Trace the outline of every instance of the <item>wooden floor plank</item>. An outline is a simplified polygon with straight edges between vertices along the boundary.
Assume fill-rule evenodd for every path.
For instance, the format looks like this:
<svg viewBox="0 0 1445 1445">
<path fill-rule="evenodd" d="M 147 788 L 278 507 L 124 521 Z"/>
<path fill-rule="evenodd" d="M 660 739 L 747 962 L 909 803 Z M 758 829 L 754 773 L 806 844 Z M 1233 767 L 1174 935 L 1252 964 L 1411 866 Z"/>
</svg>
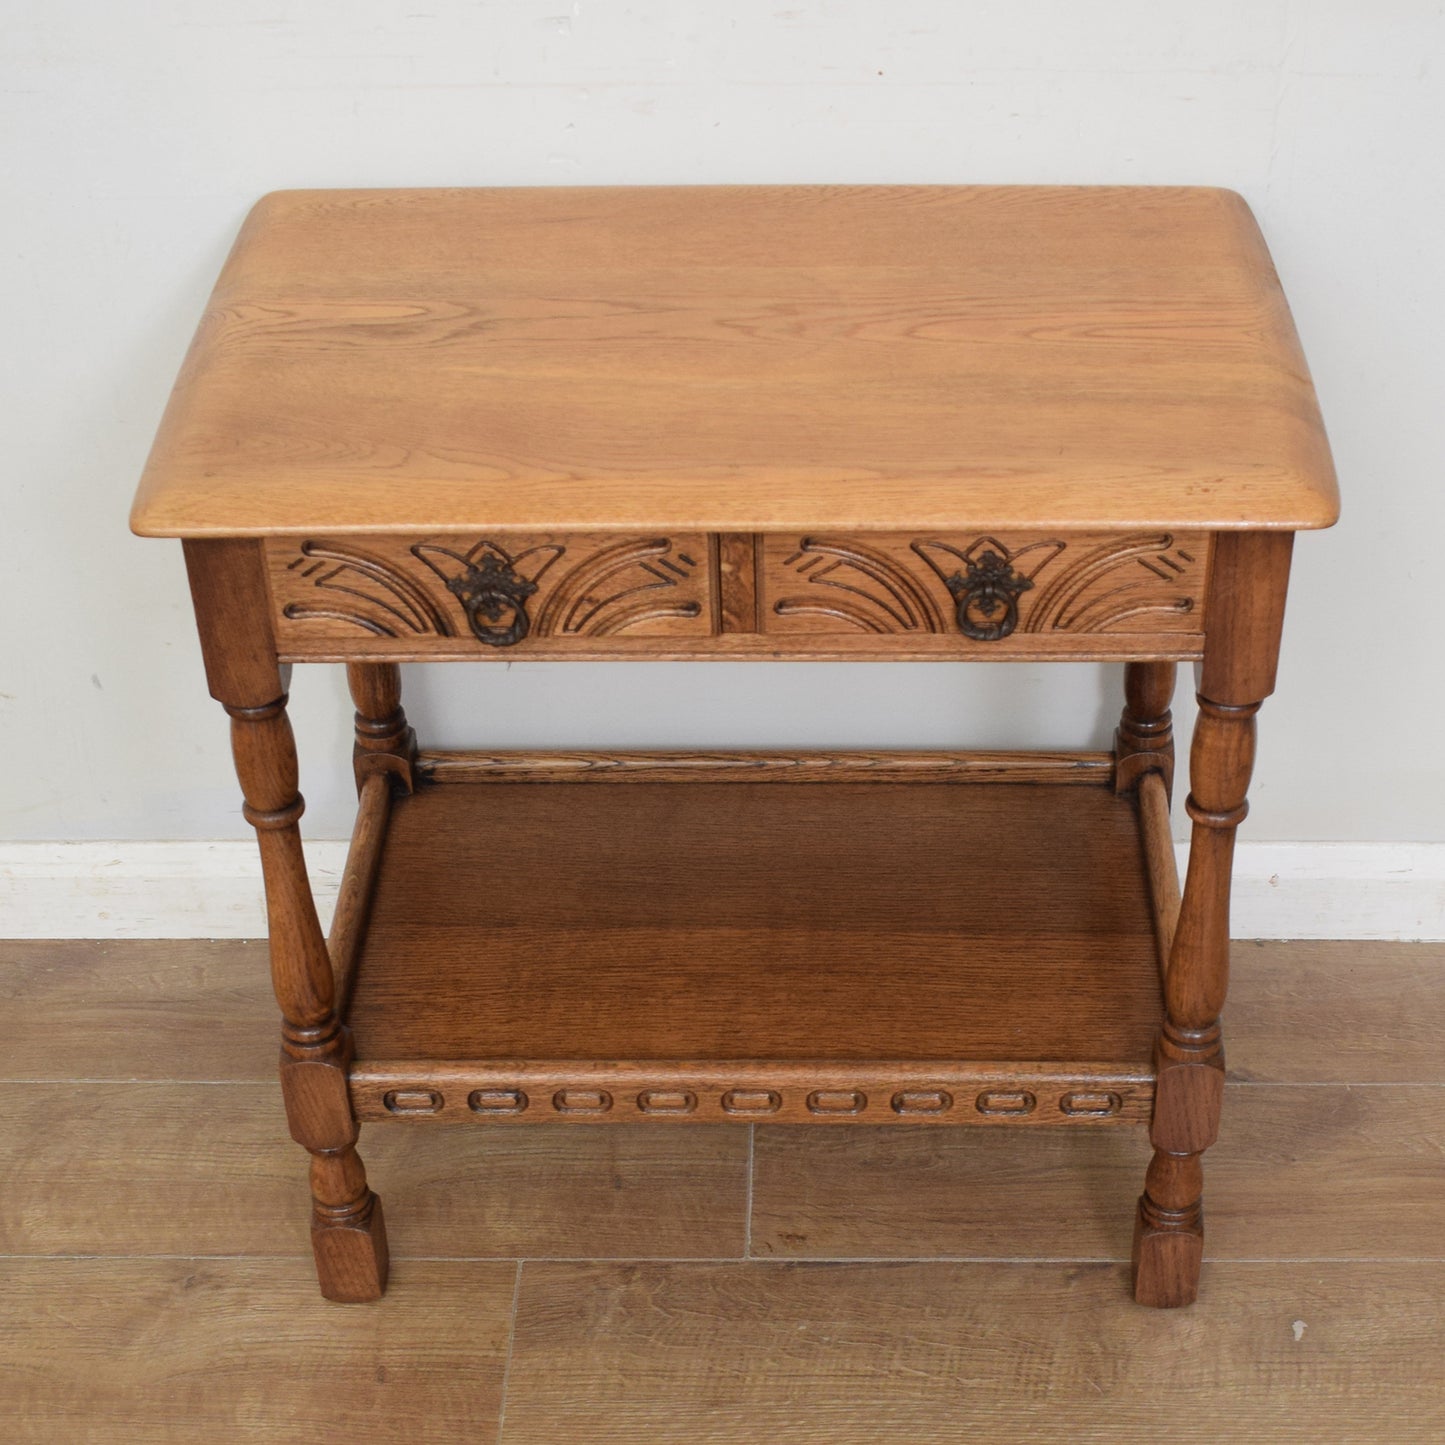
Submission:
<svg viewBox="0 0 1445 1445">
<path fill-rule="evenodd" d="M 1445 1087 L 1384 1085 L 1351 1087 L 1227 1087 L 1221 1140 L 1206 1156 L 1206 1256 L 1213 1258 L 1254 1259 L 1290 1258 L 1445 1259 Z"/>
<path fill-rule="evenodd" d="M 304 1153 L 288 1138 L 278 1087 L 255 1085 L 131 1084 L 22 1084 L 7 1087 L 6 1127 L 0 1133 L 0 1253 L 15 1255 L 53 1254 L 182 1255 L 308 1254 L 308 1194 Z"/>
<path fill-rule="evenodd" d="M 1129 1254 L 1134 1208 L 1150 1153 L 1143 1130 L 1000 1130 L 815 1129 L 759 1126 L 755 1133 L 751 1249 L 760 1258 L 919 1258 L 923 1257 L 1121 1259 Z"/>
<path fill-rule="evenodd" d="M 288 1137 L 276 1083 L 261 1085 L 13 1085 L 7 1091 L 6 1126 L 0 1133 L 0 1254 L 294 1255 L 309 1258 L 306 1156 Z M 743 1127 L 494 1130 L 399 1124 L 366 1128 L 360 1141 L 372 1183 L 383 1197 L 393 1257 L 737 1257 L 744 1251 L 748 1137 Z"/>
<path fill-rule="evenodd" d="M 755 1137 L 752 1251 L 762 1257 L 827 1258 L 913 1257 L 1127 1259 L 1135 1206 L 1148 1156 L 1148 1144 L 1141 1131 L 992 1131 L 759 1128 Z M 1445 1258 L 1445 1152 L 1440 1145 L 1445 1089 L 1433 1086 L 1230 1086 L 1226 1090 L 1221 1141 L 1206 1154 L 1206 1256 L 1213 1258 Z"/>
<path fill-rule="evenodd" d="M 1392 1082 L 1445 1083 L 1445 943 L 1405 943 L 1370 941 L 1234 942 L 1229 997 L 1225 1013 L 1225 1042 L 1230 1075 L 1235 1079 L 1280 1082 L 1379 1083 Z"/>
<path fill-rule="evenodd" d="M 320 1300 L 311 1277 L 280 1261 L 0 1260 L 0 1414 L 7 1443 L 190 1445 L 200 1441 L 314 1442 L 326 1440 L 414 1445 L 496 1441 L 517 1266 L 508 1263 L 400 1262 L 394 1267 L 394 1289 L 375 1306 L 336 1306 Z"/>
<path fill-rule="evenodd" d="M 272 1080 L 276 1074 L 279 1015 L 272 997 L 266 944 L 254 941 L 158 940 L 0 940 L 0 1077 L 7 1080 L 128 1079 Z"/>
<path fill-rule="evenodd" d="M 394 1251 L 438 1257 L 618 1258 L 732 1258 L 744 1255 L 747 1229 L 748 1137 L 742 1126 L 682 1126 L 677 1129 L 637 1126 L 522 1129 L 414 1128 L 403 1125 L 363 1129 L 374 1187 L 384 1192 Z"/>
<path fill-rule="evenodd" d="M 507 1400 L 504 1445 L 553 1445 L 560 1441 L 634 1442 L 638 1445 L 914 1445 L 935 1441 L 1005 1442 L 1234 1441 L 1435 1441 L 1445 1433 L 1445 1392 L 1431 1367 L 1445 1315 L 1445 1265 L 1211 1264 L 1199 1304 L 1185 1311 L 1149 1311 L 1129 1301 L 1124 1266 L 877 1264 L 833 1265 L 527 1264 L 523 1270 Z"/>
<path fill-rule="evenodd" d="M 287 1138 L 273 1085 L 11 1085 L 6 1129 L 0 1132 L 0 1253 L 307 1254 L 304 1156 Z M 1124 1258 L 1148 1147 L 1141 1131 L 816 1130 L 759 1127 L 755 1147 L 752 1249 L 763 1257 Z M 494 1130 L 396 1124 L 366 1129 L 362 1142 L 373 1181 L 386 1202 L 393 1249 L 399 1256 L 575 1258 L 727 1258 L 743 1253 L 747 1135 L 738 1127 Z M 1445 1243 L 1445 1163 L 1438 1131 L 1445 1091 L 1435 1087 L 1229 1086 L 1224 1136 L 1207 1158 L 1208 1253 L 1215 1258 L 1439 1258 Z"/>
</svg>

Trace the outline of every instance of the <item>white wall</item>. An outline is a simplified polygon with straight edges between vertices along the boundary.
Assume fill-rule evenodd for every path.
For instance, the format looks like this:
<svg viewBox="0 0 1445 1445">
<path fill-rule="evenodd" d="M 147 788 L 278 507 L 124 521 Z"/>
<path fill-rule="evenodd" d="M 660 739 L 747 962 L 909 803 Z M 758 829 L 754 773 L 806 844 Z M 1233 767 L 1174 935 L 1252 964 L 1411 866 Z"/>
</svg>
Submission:
<svg viewBox="0 0 1445 1445">
<path fill-rule="evenodd" d="M 1238 187 L 1256 209 L 1292 299 L 1336 450 L 1346 506 L 1339 528 L 1300 539 L 1279 695 L 1266 709 L 1249 837 L 1263 839 L 1445 840 L 1441 535 L 1445 533 L 1445 17 L 1435 0 L 776 0 L 472 0 L 0 0 L 0 255 L 7 306 L 1 331 L 0 840 L 239 837 L 243 831 L 220 711 L 205 695 L 177 544 L 134 540 L 124 529 L 130 495 L 180 357 L 238 222 L 256 195 L 274 187 L 721 181 L 1182 182 Z M 432 743 L 844 744 L 1103 743 L 1117 708 L 1118 673 L 1083 667 L 531 666 L 408 671 L 411 710 Z M 293 695 L 313 837 L 346 833 L 348 708 L 332 669 L 299 671 Z"/>
</svg>

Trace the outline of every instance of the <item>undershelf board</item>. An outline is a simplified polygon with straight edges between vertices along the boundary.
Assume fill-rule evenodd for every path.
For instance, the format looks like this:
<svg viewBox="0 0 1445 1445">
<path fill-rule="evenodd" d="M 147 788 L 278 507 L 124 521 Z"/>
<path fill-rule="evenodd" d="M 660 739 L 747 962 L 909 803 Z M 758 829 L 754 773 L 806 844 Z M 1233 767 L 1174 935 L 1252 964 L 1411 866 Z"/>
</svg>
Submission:
<svg viewBox="0 0 1445 1445">
<path fill-rule="evenodd" d="M 459 1075 L 512 1061 L 611 1068 L 624 1062 L 676 1083 L 679 1062 L 711 1074 L 750 1061 L 809 1061 L 824 1084 L 885 1060 L 916 1071 L 983 1077 L 988 1061 L 1078 1075 L 1089 1065 L 1116 1075 L 1146 1076 L 1161 1008 L 1152 919 L 1134 805 L 1099 784 L 699 783 L 631 781 L 608 785 L 493 782 L 432 785 L 394 804 L 349 1013 L 361 1077 L 375 1081 L 421 1060 Z"/>
</svg>

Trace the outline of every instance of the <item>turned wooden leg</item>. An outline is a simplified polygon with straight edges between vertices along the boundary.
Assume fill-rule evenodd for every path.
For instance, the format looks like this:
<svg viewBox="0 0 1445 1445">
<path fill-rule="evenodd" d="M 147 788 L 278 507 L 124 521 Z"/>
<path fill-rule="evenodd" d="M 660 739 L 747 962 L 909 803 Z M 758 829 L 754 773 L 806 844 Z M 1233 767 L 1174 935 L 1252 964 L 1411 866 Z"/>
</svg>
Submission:
<svg viewBox="0 0 1445 1445">
<path fill-rule="evenodd" d="M 1163 775 L 1166 794 L 1173 789 L 1174 749 L 1171 706 L 1176 683 L 1176 663 L 1165 661 L 1128 663 L 1125 669 L 1126 704 L 1115 734 L 1115 788 L 1120 794 L 1132 790 L 1145 772 L 1158 771 Z"/>
<path fill-rule="evenodd" d="M 257 831 L 266 890 L 273 987 L 283 1015 L 280 1073 L 291 1136 L 312 1154 L 312 1240 L 322 1294 L 336 1301 L 363 1301 L 378 1298 L 386 1285 L 387 1249 L 380 1203 L 367 1186 L 365 1172 L 354 1147 L 360 1130 L 351 1112 L 346 1073 L 352 1056 L 350 1035 L 335 1014 L 332 969 L 310 891 L 297 823 L 305 806 L 298 791 L 294 743 L 282 696 L 260 707 L 231 707 L 233 753 L 245 800 L 244 815 Z"/>
<path fill-rule="evenodd" d="M 290 1133 L 312 1156 L 312 1243 L 323 1296 L 340 1302 L 378 1299 L 386 1285 L 388 1255 L 380 1200 L 370 1191 L 355 1145 L 359 1131 L 349 1102 L 348 1069 L 352 1056 L 351 1037 L 336 1014 L 332 967 L 309 886 L 298 826 L 303 808 L 284 683 L 269 636 L 269 604 L 258 543 L 230 541 L 185 544 L 210 687 L 230 715 L 233 755 L 244 798 L 244 814 L 257 833 L 265 885 L 273 988 L 283 1017 L 280 1074 Z"/>
<path fill-rule="evenodd" d="M 346 668 L 348 683 L 355 708 L 355 739 L 353 758 L 358 790 L 368 777 L 379 771 L 389 773 L 403 792 L 411 793 L 414 784 L 413 767 L 417 749 L 414 731 L 408 724 L 401 701 L 400 667 L 390 663 L 349 663 Z"/>
<path fill-rule="evenodd" d="M 1224 1062 L 1220 1016 L 1227 988 L 1229 957 L 1229 895 L 1235 832 L 1247 809 L 1245 797 L 1254 755 L 1254 720 L 1259 703 L 1230 708 L 1202 696 L 1191 756 L 1191 791 L 1186 806 L 1193 823 L 1190 859 L 1165 987 L 1166 1016 L 1156 1047 L 1157 1086 L 1151 1136 L 1155 1151 L 1139 1207 L 1134 1246 L 1135 1296 L 1141 1303 L 1163 1306 L 1187 1305 L 1196 1297 L 1203 1244 L 1202 1169 L 1199 1157 L 1216 1139 L 1223 1096 Z"/>
<path fill-rule="evenodd" d="M 1155 1048 L 1156 1094 L 1150 1134 L 1154 1152 L 1138 1207 L 1133 1246 L 1133 1288 L 1136 1301 L 1158 1307 L 1186 1306 L 1196 1298 L 1203 1250 L 1203 1153 L 1217 1138 L 1223 1096 L 1224 1058 L 1220 1020 L 1228 984 L 1230 887 L 1236 829 L 1247 813 L 1246 796 L 1254 759 L 1256 713 L 1273 686 L 1292 538 L 1287 534 L 1224 534 L 1216 537 L 1199 707 L 1190 760 L 1190 793 L 1186 806 L 1193 825 L 1189 863 L 1164 985 L 1165 1017 Z"/>
</svg>

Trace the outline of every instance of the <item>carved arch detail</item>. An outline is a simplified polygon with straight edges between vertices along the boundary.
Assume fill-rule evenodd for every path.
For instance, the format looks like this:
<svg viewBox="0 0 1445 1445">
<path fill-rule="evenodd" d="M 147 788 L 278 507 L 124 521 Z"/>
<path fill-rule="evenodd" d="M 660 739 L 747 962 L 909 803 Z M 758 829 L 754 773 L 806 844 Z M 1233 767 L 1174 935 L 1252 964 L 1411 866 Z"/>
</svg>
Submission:
<svg viewBox="0 0 1445 1445">
<path fill-rule="evenodd" d="M 901 563 L 880 549 L 860 542 L 804 537 L 783 564 L 810 585 L 829 590 L 824 601 L 807 595 L 779 599 L 772 608 L 778 616 L 823 616 L 843 621 L 863 631 L 878 633 L 911 632 L 942 633 L 945 629 L 942 611 L 923 585 Z"/>
<path fill-rule="evenodd" d="M 860 631 L 875 634 L 956 633 L 986 645 L 1013 634 L 1196 632 L 1200 629 L 1209 538 L 1203 535 L 1176 536 L 1164 531 L 1115 535 L 870 535 L 866 538 L 769 539 L 767 616 L 770 630 L 792 632 Z"/>
<path fill-rule="evenodd" d="M 707 539 L 701 536 L 623 538 L 602 534 L 518 538 L 501 534 L 474 539 L 389 537 L 367 538 L 365 547 L 330 539 L 268 542 L 272 586 L 282 621 L 297 626 L 296 636 L 315 642 L 328 633 L 342 639 L 359 631 L 384 639 L 471 638 L 491 648 L 510 648 L 534 638 L 602 638 L 626 633 L 673 632 L 697 620 L 707 632 L 710 586 Z"/>
</svg>

